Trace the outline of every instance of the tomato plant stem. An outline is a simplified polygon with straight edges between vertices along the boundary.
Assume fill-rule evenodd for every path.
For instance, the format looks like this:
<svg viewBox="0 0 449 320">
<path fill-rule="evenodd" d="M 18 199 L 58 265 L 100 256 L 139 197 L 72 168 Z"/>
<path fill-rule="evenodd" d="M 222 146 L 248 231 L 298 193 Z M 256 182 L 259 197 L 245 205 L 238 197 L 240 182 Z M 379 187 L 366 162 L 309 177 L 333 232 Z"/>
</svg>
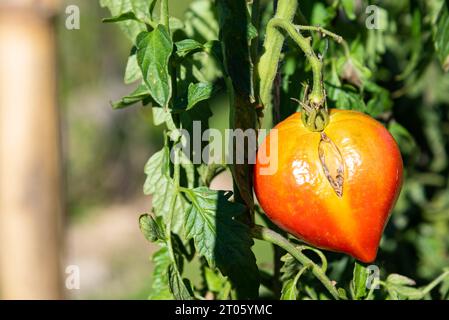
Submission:
<svg viewBox="0 0 449 320">
<path fill-rule="evenodd" d="M 269 21 L 269 26 L 280 28 L 284 30 L 300 48 L 305 54 L 307 59 L 311 65 L 313 76 L 313 82 L 312 91 L 309 96 L 309 101 L 315 105 L 319 105 L 320 106 L 324 104 L 324 90 L 322 82 L 322 61 L 314 52 L 311 45 L 311 38 L 307 38 L 301 35 L 296 28 L 294 24 L 289 21 L 282 19 L 274 18 Z"/>
<path fill-rule="evenodd" d="M 169 13 L 168 4 L 168 0 L 162 0 L 160 6 L 160 16 L 161 22 L 169 31 Z"/>
<path fill-rule="evenodd" d="M 348 45 L 344 38 L 330 31 L 318 26 L 298 25 L 294 25 L 297 30 L 315 31 L 321 34 L 326 35 L 333 39 L 336 42 L 342 46 L 346 57 L 349 58 L 350 54 Z"/>
<path fill-rule="evenodd" d="M 276 28 L 268 24 L 266 28 L 266 33 L 263 46 L 264 48 L 264 52 L 260 58 L 258 66 L 258 71 L 260 79 L 259 89 L 259 93 L 262 105 L 265 107 L 270 107 L 272 103 L 272 95 L 273 83 L 275 79 L 281 54 L 282 47 L 285 39 L 284 35 Z M 298 4 L 296 0 L 279 0 L 276 9 L 275 18 L 284 20 L 289 22 L 293 21 Z"/>
<path fill-rule="evenodd" d="M 278 246 L 282 248 L 292 255 L 296 259 L 304 266 L 310 266 L 312 272 L 320 281 L 326 288 L 333 297 L 338 300 L 338 299 L 342 298 L 334 285 L 331 280 L 327 277 L 322 268 L 316 264 L 299 250 L 297 250 L 293 244 L 279 234 L 267 228 L 263 227 L 259 225 L 257 225 L 252 228 L 252 234 L 253 238 L 269 242 Z"/>
<path fill-rule="evenodd" d="M 222 44 L 222 50 L 225 74 L 225 82 L 228 90 L 229 102 L 229 128 L 236 130 L 255 130 L 256 126 L 256 100 L 254 90 L 254 78 L 252 65 L 250 44 L 248 40 L 248 26 L 249 20 L 246 0 L 217 0 L 216 4 L 220 30 L 219 37 Z M 232 163 L 230 167 L 233 176 L 234 186 L 234 197 L 235 201 L 245 204 L 248 209 L 244 219 L 248 225 L 254 225 L 254 203 L 252 185 L 252 174 L 251 165 L 245 160 L 243 164 L 235 161 L 237 153 L 237 145 L 233 137 Z M 244 159 L 249 159 L 250 155 L 248 150 L 244 150 L 243 155 Z"/>
<path fill-rule="evenodd" d="M 177 268 L 175 254 L 174 254 L 172 242 L 171 231 L 173 216 L 175 209 L 177 198 L 179 196 L 180 182 L 180 173 L 179 154 L 180 150 L 176 150 L 176 159 L 174 166 L 174 173 L 173 178 L 175 190 L 175 194 L 172 197 L 170 204 L 168 221 L 166 227 L 166 231 L 167 247 L 171 260 L 174 262 L 176 270 Z"/>
<path fill-rule="evenodd" d="M 447 278 L 449 277 L 449 269 L 446 269 L 443 273 L 426 286 L 422 289 L 422 296 L 424 296 L 427 294 L 441 282 Z"/>
<path fill-rule="evenodd" d="M 322 74 L 323 66 L 322 58 L 313 52 L 311 41 L 311 37 L 304 37 L 299 30 L 316 31 L 328 36 L 343 46 L 346 57 L 349 58 L 349 50 L 347 44 L 341 36 L 320 27 L 293 24 L 293 19 L 298 8 L 298 2 L 293 0 L 280 0 L 278 4 L 275 8 L 276 14 L 267 24 L 264 46 L 265 52 L 261 57 L 257 69 L 260 77 L 259 92 L 260 100 L 263 106 L 268 107 L 272 107 L 273 97 L 273 86 L 276 80 L 277 71 L 283 44 L 285 39 L 283 32 L 287 33 L 304 53 L 311 66 L 313 77 L 312 91 L 307 96 L 306 103 L 304 103 L 303 122 L 310 130 L 318 132 L 323 131 L 329 121 L 329 117 L 326 102 L 326 96 L 323 84 L 323 78 Z"/>
</svg>

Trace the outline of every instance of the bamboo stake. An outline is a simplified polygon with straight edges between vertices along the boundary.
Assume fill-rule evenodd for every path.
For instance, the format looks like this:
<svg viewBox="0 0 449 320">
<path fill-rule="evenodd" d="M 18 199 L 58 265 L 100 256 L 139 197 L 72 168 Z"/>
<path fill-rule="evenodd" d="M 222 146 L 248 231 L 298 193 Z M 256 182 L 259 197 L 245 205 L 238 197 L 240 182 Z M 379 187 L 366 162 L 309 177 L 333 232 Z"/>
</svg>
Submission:
<svg viewBox="0 0 449 320">
<path fill-rule="evenodd" d="M 60 272 L 61 244 L 61 221 L 62 213 L 59 123 L 56 99 L 55 42 L 51 17 L 56 7 L 57 0 L 36 1 L 28 0 L 5 0 L 0 5 L 0 290 L 0 296 L 4 299 L 62 299 Z"/>
</svg>

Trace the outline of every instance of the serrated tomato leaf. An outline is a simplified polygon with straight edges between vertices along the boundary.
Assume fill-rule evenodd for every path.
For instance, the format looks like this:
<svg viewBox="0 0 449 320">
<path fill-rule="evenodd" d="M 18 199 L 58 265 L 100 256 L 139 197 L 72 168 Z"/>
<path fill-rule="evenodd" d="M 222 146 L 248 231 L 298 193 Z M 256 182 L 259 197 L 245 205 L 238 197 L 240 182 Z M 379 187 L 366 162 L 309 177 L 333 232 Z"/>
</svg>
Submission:
<svg viewBox="0 0 449 320">
<path fill-rule="evenodd" d="M 142 78 L 142 74 L 137 61 L 136 50 L 137 50 L 134 46 L 131 52 L 131 54 L 128 59 L 125 72 L 124 79 L 125 84 L 129 84 L 134 82 Z"/>
<path fill-rule="evenodd" d="M 209 99 L 210 99 L 216 90 L 216 89 L 213 84 L 207 83 L 194 83 L 196 84 L 191 83 L 188 88 L 188 104 L 186 110 L 190 110 L 191 109 L 197 104 L 202 101 Z"/>
<path fill-rule="evenodd" d="M 159 24 L 157 28 L 150 32 L 142 32 L 137 38 L 136 47 L 137 45 L 137 61 L 142 73 L 145 82 L 149 89 L 151 95 L 157 104 L 163 107 L 168 107 L 172 93 L 171 77 L 169 71 L 169 62 L 173 49 L 173 43 L 169 34 L 165 27 Z"/>
<path fill-rule="evenodd" d="M 173 299 L 169 286 L 168 271 L 171 261 L 169 256 L 167 247 L 165 246 L 153 254 L 152 260 L 154 267 L 152 277 L 152 285 L 150 294 L 149 299 L 154 300 L 166 300 Z"/>
<path fill-rule="evenodd" d="M 258 296 L 259 279 L 259 275 L 255 257 L 251 249 L 253 241 L 249 233 L 249 229 L 246 225 L 235 219 L 238 215 L 243 213 L 245 208 L 239 204 L 230 202 L 224 192 L 211 190 L 205 187 L 201 187 L 193 190 L 188 190 L 187 195 L 192 204 L 185 217 L 185 230 L 187 238 L 193 238 L 198 253 L 203 256 L 211 267 L 217 266 L 225 276 L 228 276 L 237 293 L 238 298 L 253 298 Z"/>
<path fill-rule="evenodd" d="M 107 18 L 103 18 L 102 22 L 107 23 L 112 23 L 130 20 L 132 20 L 141 22 L 143 22 L 138 19 L 132 11 L 131 11 L 120 14 L 120 15 Z"/>
<path fill-rule="evenodd" d="M 112 102 L 112 107 L 115 109 L 121 109 L 135 104 L 142 101 L 145 105 L 146 104 L 145 100 L 149 99 L 150 97 L 150 93 L 146 85 L 145 84 L 141 84 L 130 94 L 124 97 L 120 100 L 115 102 Z"/>
<path fill-rule="evenodd" d="M 288 280 L 293 278 L 298 272 L 302 266 L 301 263 L 288 253 L 281 257 L 281 262 L 282 260 L 283 264 L 280 270 L 281 274 L 281 281 L 283 282 L 287 282 Z"/>
<path fill-rule="evenodd" d="M 388 276 L 386 280 L 388 284 L 389 283 L 395 285 L 400 285 L 411 286 L 416 285 L 416 282 L 414 280 L 402 275 L 393 273 Z"/>
<path fill-rule="evenodd" d="M 144 184 L 144 193 L 148 195 L 152 195 L 152 201 L 153 211 L 157 216 L 161 216 L 166 225 L 170 218 L 171 206 L 174 201 L 174 209 L 172 217 L 172 233 L 181 234 L 184 219 L 184 215 L 186 208 L 186 201 L 180 193 L 176 189 L 170 175 L 170 152 L 168 146 L 164 146 L 161 150 L 155 153 L 146 163 L 144 171 L 147 176 L 147 178 Z"/>
<path fill-rule="evenodd" d="M 171 292 L 176 300 L 193 300 L 193 295 L 191 286 L 188 280 L 182 278 L 182 277 L 174 264 L 173 263 L 168 266 L 168 273 L 169 287 Z"/>
<path fill-rule="evenodd" d="M 204 49 L 203 45 L 197 41 L 193 39 L 185 39 L 175 43 L 176 49 L 176 54 L 180 57 L 185 57 L 190 54 L 200 51 Z"/>
<path fill-rule="evenodd" d="M 358 300 L 361 299 L 366 296 L 367 292 L 367 281 L 368 273 L 366 268 L 361 264 L 357 262 L 355 262 L 353 273 L 353 278 L 351 282 L 351 289 L 353 293 L 354 297 L 354 299 Z"/>
<path fill-rule="evenodd" d="M 298 294 L 296 286 L 297 283 L 296 282 L 294 279 L 290 279 L 284 283 L 282 288 L 280 300 L 297 300 L 298 296 Z"/>
<path fill-rule="evenodd" d="M 131 41 L 134 41 L 139 33 L 146 30 L 146 24 L 138 20 L 144 20 L 147 15 L 149 11 L 149 0 L 100 0 L 100 5 L 103 7 L 107 7 L 114 18 L 118 20 L 113 22 L 118 22 L 119 26 Z M 122 15 L 123 19 L 127 16 L 130 17 L 130 12 L 134 15 L 136 19 L 124 19 L 120 21 L 119 20 Z"/>
</svg>

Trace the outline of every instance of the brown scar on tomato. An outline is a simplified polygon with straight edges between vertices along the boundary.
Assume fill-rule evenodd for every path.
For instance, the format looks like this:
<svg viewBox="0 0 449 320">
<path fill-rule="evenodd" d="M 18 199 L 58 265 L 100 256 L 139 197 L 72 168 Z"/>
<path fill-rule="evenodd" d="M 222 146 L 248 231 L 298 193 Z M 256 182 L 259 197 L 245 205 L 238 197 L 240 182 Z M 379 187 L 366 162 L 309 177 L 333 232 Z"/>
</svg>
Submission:
<svg viewBox="0 0 449 320">
<path fill-rule="evenodd" d="M 343 197 L 344 172 L 344 161 L 339 149 L 335 143 L 323 132 L 321 132 L 321 136 L 318 148 L 319 158 L 325 175 L 328 181 L 338 197 Z"/>
</svg>

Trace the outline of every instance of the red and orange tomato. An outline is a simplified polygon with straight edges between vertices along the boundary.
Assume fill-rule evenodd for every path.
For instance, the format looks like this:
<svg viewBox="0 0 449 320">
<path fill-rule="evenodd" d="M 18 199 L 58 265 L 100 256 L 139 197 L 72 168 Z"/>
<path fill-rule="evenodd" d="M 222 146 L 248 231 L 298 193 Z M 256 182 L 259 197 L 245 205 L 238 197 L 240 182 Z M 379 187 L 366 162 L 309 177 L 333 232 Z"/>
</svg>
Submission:
<svg viewBox="0 0 449 320">
<path fill-rule="evenodd" d="M 313 132 L 308 130 L 302 122 L 300 113 L 296 113 L 277 125 L 277 139 L 273 139 L 274 131 L 270 132 L 260 147 L 254 170 L 254 187 L 259 203 L 269 218 L 281 228 L 308 243 L 317 247 L 348 254 L 363 262 L 371 262 L 375 260 L 381 237 L 401 188 L 403 166 L 400 152 L 395 141 L 386 128 L 374 119 L 359 112 L 342 110 L 331 110 L 328 124 L 323 132 Z M 276 155 L 277 169 L 271 174 L 264 174 L 263 170 L 272 164 Z M 260 150 L 270 150 L 270 143 L 278 143 L 273 150 L 277 150 L 276 154 L 265 155 Z"/>
</svg>

